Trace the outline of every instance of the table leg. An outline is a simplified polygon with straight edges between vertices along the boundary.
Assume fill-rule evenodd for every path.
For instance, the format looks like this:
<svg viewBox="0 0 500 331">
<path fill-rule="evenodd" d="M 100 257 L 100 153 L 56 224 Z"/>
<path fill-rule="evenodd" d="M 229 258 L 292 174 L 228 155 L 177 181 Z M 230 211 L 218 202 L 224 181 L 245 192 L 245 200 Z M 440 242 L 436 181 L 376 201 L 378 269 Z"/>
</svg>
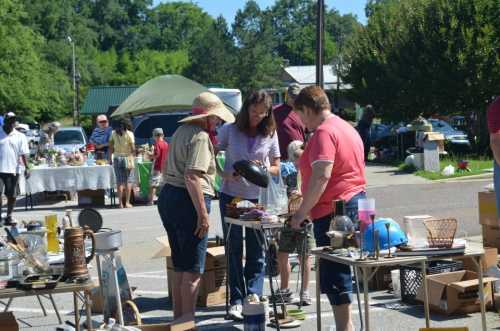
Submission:
<svg viewBox="0 0 500 331">
<path fill-rule="evenodd" d="M 273 301 L 273 309 L 275 318 L 276 326 L 276 331 L 280 331 L 280 327 L 278 315 L 277 308 L 276 300 L 273 299 L 276 298 L 274 291 L 273 284 L 273 279 L 271 267 L 271 257 L 269 253 L 269 244 L 267 240 L 267 235 L 265 234 L 263 230 L 262 235 L 263 233 L 263 242 L 261 245 L 263 246 L 266 258 L 268 264 L 270 289 L 271 298 L 273 298 L 272 303 Z M 255 234 L 257 239 L 258 237 L 259 238 L 259 233 L 258 231 L 254 229 Z"/>
<path fill-rule="evenodd" d="M 320 257 L 316 255 L 315 259 L 316 281 L 316 304 L 317 324 L 317 330 L 320 331 L 322 327 L 321 322 L 321 303 L 320 282 Z"/>
<path fill-rule="evenodd" d="M 428 291 L 428 287 L 426 277 L 426 261 L 422 261 L 421 263 L 421 267 L 423 279 L 424 293 L 424 308 L 426 323 L 426 328 L 430 328 L 430 321 L 429 304 Z"/>
<path fill-rule="evenodd" d="M 229 298 L 230 294 L 229 285 L 229 266 L 230 262 L 229 245 L 230 232 L 231 230 L 232 224 L 228 224 L 225 241 L 225 245 L 226 263 L 226 282 L 225 286 L 226 290 L 226 304 L 225 302 L 226 308 L 226 319 L 229 319 Z"/>
<path fill-rule="evenodd" d="M 73 292 L 73 299 L 75 314 L 75 327 L 76 331 L 80 331 L 80 314 L 78 304 L 77 292 Z"/>
<path fill-rule="evenodd" d="M 359 276 L 358 267 L 357 266 L 353 266 L 356 282 L 356 293 L 358 309 L 360 316 L 359 315 L 360 323 L 360 330 L 363 330 L 364 328 L 363 312 L 362 311 L 360 296 L 360 280 Z"/>
<path fill-rule="evenodd" d="M 8 311 L 13 300 L 13 298 L 9 298 L 9 299 L 6 305 L 5 304 L 4 312 L 7 312 Z"/>
<path fill-rule="evenodd" d="M 481 260 L 482 256 L 476 257 L 477 258 L 476 267 L 477 265 L 479 285 L 478 287 L 479 289 L 479 295 L 481 312 L 482 328 L 483 331 L 486 331 L 487 329 L 486 317 L 485 312 L 485 300 L 484 296 L 483 279 L 483 272 Z"/>
<path fill-rule="evenodd" d="M 59 324 L 63 324 L 63 322 L 62 320 L 56 304 L 52 294 L 49 294 L 48 296 L 49 300 L 50 300 L 55 312 L 59 322 Z"/>
<path fill-rule="evenodd" d="M 42 310 L 43 315 L 44 315 L 46 318 L 47 314 L 46 310 L 41 300 L 39 295 L 36 295 L 37 299 Z"/>
<path fill-rule="evenodd" d="M 84 298 L 86 310 L 86 319 L 87 329 L 90 331 L 94 330 L 93 329 L 92 320 L 91 303 L 90 292 L 88 291 L 84 291 Z"/>
<path fill-rule="evenodd" d="M 370 331 L 369 309 L 369 295 L 368 276 L 369 268 L 365 267 L 361 267 L 362 272 L 363 276 L 363 284 L 364 296 L 365 316 L 365 325 L 366 331 Z"/>
</svg>

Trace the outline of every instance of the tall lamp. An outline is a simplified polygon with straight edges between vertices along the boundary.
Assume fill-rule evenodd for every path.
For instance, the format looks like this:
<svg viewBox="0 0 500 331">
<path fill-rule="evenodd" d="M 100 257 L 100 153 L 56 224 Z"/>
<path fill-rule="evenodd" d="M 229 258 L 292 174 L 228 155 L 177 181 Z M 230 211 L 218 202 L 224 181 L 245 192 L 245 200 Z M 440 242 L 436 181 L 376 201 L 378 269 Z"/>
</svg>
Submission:
<svg viewBox="0 0 500 331">
<path fill-rule="evenodd" d="M 77 101 L 76 80 L 76 71 L 75 50 L 75 44 L 72 38 L 68 34 L 67 39 L 70 44 L 71 44 L 72 48 L 72 70 L 73 92 L 73 125 L 75 126 L 79 124 L 79 122 L 77 110 Z"/>
</svg>

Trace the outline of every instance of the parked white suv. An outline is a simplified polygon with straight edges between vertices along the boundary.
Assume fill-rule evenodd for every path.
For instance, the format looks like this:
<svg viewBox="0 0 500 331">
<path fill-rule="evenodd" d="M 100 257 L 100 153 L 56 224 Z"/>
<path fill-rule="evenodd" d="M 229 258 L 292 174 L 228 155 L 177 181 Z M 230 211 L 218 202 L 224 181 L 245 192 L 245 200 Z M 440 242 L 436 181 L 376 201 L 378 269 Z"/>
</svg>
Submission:
<svg viewBox="0 0 500 331">
<path fill-rule="evenodd" d="M 58 148 L 62 149 L 67 152 L 70 152 L 81 149 L 81 148 L 86 146 L 88 140 L 83 128 L 79 127 L 63 127 L 59 128 L 54 137 L 54 146 Z"/>
</svg>

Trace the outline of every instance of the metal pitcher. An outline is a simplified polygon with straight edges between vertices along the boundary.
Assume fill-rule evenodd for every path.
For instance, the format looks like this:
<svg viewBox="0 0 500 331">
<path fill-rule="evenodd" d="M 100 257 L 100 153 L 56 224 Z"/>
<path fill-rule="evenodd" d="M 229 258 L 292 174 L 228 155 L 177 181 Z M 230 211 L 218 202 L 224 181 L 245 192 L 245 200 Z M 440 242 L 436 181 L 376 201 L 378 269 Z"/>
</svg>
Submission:
<svg viewBox="0 0 500 331">
<path fill-rule="evenodd" d="M 87 265 L 93 258 L 95 253 L 95 240 L 94 233 L 89 229 L 84 229 L 80 227 L 72 227 L 64 229 L 64 255 L 65 259 L 64 264 L 64 277 L 67 279 L 88 279 L 89 275 Z M 90 238 L 92 241 L 92 248 L 90 256 L 86 257 L 85 254 L 85 238 Z"/>
</svg>

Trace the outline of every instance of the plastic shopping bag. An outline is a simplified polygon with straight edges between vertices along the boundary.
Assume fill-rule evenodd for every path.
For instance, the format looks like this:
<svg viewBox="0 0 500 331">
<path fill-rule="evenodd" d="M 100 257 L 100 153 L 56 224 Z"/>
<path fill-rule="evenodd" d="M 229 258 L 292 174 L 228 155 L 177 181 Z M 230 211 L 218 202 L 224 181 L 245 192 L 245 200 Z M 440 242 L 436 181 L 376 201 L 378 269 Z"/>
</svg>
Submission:
<svg viewBox="0 0 500 331">
<path fill-rule="evenodd" d="M 265 209 L 269 213 L 276 215 L 286 214 L 288 211 L 288 205 L 287 188 L 280 174 L 280 175 L 276 177 L 270 176 L 268 188 L 260 188 L 259 202 Z"/>
</svg>

